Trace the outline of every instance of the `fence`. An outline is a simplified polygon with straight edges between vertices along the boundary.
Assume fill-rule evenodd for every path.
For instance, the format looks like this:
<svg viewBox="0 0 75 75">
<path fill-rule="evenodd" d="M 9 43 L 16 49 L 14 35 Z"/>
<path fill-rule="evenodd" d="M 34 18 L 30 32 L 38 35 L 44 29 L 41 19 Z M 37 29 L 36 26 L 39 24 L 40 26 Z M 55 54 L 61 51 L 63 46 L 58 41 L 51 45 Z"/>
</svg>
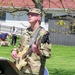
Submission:
<svg viewBox="0 0 75 75">
<path fill-rule="evenodd" d="M 61 45 L 74 46 L 75 46 L 75 34 L 65 33 L 69 31 L 70 31 L 70 30 L 57 25 L 56 26 L 56 22 L 59 20 L 57 20 L 51 19 L 53 20 L 49 20 L 49 24 L 50 34 L 52 44 Z M 68 24 L 66 25 L 70 25 L 69 24 L 69 21 L 66 21 Z M 53 33 L 51 30 L 52 28 L 54 31 Z"/>
<path fill-rule="evenodd" d="M 10 32 L 11 34 L 11 31 L 12 27 L 10 26 L 0 25 L 0 33 L 3 32 Z M 18 29 L 17 35 L 21 35 L 23 33 L 24 29 L 24 28 L 15 27 Z"/>
</svg>

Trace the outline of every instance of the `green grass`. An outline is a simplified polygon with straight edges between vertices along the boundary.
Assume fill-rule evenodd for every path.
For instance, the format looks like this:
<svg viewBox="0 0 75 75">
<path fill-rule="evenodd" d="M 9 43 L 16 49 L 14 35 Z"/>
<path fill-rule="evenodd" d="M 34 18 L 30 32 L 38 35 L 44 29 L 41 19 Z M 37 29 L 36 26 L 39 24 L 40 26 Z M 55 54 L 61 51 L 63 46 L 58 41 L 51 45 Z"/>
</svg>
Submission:
<svg viewBox="0 0 75 75">
<path fill-rule="evenodd" d="M 54 46 L 53 44 L 52 49 L 52 54 L 51 58 L 47 60 L 46 67 L 47 67 L 49 71 L 49 75 L 75 75 L 75 47 L 67 46 Z"/>
<path fill-rule="evenodd" d="M 51 58 L 47 59 L 46 66 L 49 72 L 49 75 L 75 75 L 75 47 L 73 46 L 59 46 L 53 45 L 52 48 L 52 53 L 51 51 L 52 55 L 51 53 Z M 10 59 L 12 62 L 13 60 L 11 56 L 11 51 L 13 48 L 13 46 L 9 47 L 3 46 L 4 47 L 0 47 L 0 56 L 3 57 Z"/>
<path fill-rule="evenodd" d="M 9 47 L 3 46 L 1 46 L 0 49 L 0 57 L 4 57 L 10 59 L 12 62 L 13 60 L 11 56 L 11 50 L 12 50 L 14 46 Z"/>
</svg>

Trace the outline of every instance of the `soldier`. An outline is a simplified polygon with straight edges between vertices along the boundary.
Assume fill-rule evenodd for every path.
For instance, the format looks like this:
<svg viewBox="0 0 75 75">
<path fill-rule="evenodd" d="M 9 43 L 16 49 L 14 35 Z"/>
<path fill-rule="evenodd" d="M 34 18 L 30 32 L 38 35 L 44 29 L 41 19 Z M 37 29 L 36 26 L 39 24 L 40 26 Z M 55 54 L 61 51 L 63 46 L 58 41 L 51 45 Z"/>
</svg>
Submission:
<svg viewBox="0 0 75 75">
<path fill-rule="evenodd" d="M 26 58 L 25 62 L 26 62 L 25 66 L 23 65 L 21 69 L 21 71 L 22 71 L 24 75 L 44 75 L 44 70 L 47 57 L 48 58 L 50 58 L 51 54 L 51 44 L 49 36 L 49 32 L 47 31 L 43 28 L 42 28 L 38 35 L 38 36 L 35 42 L 32 44 L 31 49 L 31 53 L 27 55 L 28 56 L 24 58 Z M 28 20 L 30 24 L 30 25 L 25 31 L 21 39 L 20 46 L 12 50 L 12 51 L 11 55 L 13 59 L 17 61 L 19 57 L 18 54 L 20 51 L 21 53 L 23 49 L 24 50 L 27 45 L 29 45 L 30 40 L 38 27 L 40 26 L 41 16 L 42 13 L 41 13 L 40 9 L 35 8 L 31 8 L 33 9 L 30 9 L 27 15 L 28 15 Z M 27 49 L 26 53 L 28 51 Z M 22 61 L 21 64 L 23 64 Z"/>
</svg>

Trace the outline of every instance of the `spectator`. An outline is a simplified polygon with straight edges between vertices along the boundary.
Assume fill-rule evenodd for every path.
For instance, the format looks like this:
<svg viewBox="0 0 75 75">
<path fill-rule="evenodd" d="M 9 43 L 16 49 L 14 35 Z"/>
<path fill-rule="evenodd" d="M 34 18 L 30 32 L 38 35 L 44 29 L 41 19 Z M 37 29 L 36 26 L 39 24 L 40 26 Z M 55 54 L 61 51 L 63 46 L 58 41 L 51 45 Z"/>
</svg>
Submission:
<svg viewBox="0 0 75 75">
<path fill-rule="evenodd" d="M 0 36 L 0 41 L 1 39 L 0 46 L 4 45 L 5 46 L 10 46 L 10 43 L 6 40 L 10 38 L 8 37 L 12 35 L 9 33 L 1 33 Z"/>
<path fill-rule="evenodd" d="M 13 26 L 11 31 L 12 37 L 11 45 L 14 45 L 15 47 L 17 40 L 17 28 L 14 26 Z"/>
</svg>

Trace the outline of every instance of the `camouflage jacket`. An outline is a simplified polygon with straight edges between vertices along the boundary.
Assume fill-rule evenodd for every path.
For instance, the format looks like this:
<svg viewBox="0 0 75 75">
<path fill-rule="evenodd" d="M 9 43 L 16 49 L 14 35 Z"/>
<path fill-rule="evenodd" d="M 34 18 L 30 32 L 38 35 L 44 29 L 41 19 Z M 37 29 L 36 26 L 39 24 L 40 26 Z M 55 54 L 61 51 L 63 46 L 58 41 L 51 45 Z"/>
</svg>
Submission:
<svg viewBox="0 0 75 75">
<path fill-rule="evenodd" d="M 32 53 L 28 55 L 28 59 L 27 64 L 26 66 L 22 68 L 22 72 L 24 73 L 28 73 L 38 75 L 42 75 L 44 74 L 40 74 L 38 73 L 42 73 L 44 70 L 46 59 L 46 58 L 50 58 L 51 54 L 51 44 L 49 36 L 49 32 L 47 31 L 43 28 L 44 29 L 40 29 L 42 30 L 40 31 L 38 36 L 36 40 L 37 44 L 38 42 L 38 47 L 41 53 L 40 54 L 40 55 L 37 54 L 32 52 Z M 37 28 L 33 31 L 31 28 L 32 27 L 28 27 L 24 32 L 21 39 L 20 44 L 20 45 L 17 49 L 18 51 L 22 51 L 25 47 L 25 46 L 29 45 L 29 43 L 33 35 Z"/>
</svg>

